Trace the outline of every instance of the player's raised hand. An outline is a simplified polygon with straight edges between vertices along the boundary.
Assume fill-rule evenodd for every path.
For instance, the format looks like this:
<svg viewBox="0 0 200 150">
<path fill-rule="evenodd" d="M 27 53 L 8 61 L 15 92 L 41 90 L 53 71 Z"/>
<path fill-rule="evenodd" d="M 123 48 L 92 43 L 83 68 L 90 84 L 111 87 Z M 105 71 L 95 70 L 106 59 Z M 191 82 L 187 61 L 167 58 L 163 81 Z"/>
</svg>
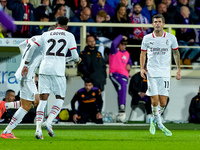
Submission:
<svg viewBox="0 0 200 150">
<path fill-rule="evenodd" d="M 146 79 L 147 71 L 145 69 L 141 69 L 141 72 L 140 73 L 142 78 Z"/>
<path fill-rule="evenodd" d="M 28 67 L 24 66 L 21 73 L 22 77 L 25 77 L 28 73 Z"/>
</svg>

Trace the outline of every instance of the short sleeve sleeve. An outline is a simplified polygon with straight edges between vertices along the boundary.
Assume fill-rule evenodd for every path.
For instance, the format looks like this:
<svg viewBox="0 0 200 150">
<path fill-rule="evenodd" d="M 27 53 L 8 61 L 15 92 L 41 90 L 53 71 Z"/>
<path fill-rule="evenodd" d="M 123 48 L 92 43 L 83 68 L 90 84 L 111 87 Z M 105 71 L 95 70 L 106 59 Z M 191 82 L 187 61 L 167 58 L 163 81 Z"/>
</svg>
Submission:
<svg viewBox="0 0 200 150">
<path fill-rule="evenodd" d="M 141 51 L 147 51 L 147 49 L 146 38 L 144 37 L 142 41 L 141 47 Z"/>
<path fill-rule="evenodd" d="M 179 46 L 178 45 L 177 39 L 174 35 L 172 39 L 172 49 L 174 50 L 178 49 Z"/>
</svg>

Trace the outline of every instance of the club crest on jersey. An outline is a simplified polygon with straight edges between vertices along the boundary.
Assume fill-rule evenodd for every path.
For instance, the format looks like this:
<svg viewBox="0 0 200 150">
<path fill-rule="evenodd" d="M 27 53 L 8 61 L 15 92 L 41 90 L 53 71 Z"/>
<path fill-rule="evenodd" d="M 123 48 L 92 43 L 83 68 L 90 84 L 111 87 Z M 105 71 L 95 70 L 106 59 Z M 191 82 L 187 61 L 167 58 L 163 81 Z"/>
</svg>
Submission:
<svg viewBox="0 0 200 150">
<path fill-rule="evenodd" d="M 126 60 L 127 58 L 124 54 L 122 58 L 122 59 Z"/>
<path fill-rule="evenodd" d="M 169 45 L 169 40 L 167 40 L 166 43 L 166 45 Z"/>
</svg>

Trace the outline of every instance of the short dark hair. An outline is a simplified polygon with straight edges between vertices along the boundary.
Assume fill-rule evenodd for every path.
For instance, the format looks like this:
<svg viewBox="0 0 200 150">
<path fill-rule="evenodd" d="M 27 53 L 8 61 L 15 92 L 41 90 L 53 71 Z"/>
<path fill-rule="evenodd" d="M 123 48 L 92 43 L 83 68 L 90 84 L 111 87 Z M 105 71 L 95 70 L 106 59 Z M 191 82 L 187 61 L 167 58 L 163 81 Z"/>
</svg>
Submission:
<svg viewBox="0 0 200 150">
<path fill-rule="evenodd" d="M 46 14 L 39 14 L 41 15 L 40 18 L 40 19 L 44 19 L 45 18 L 49 19 L 49 16 Z"/>
<path fill-rule="evenodd" d="M 84 83 L 92 83 L 93 85 L 93 80 L 90 78 L 85 78 L 84 81 Z"/>
<path fill-rule="evenodd" d="M 66 7 L 65 6 L 64 4 L 57 4 L 54 10 L 55 15 L 56 13 L 59 9 L 61 9 L 62 6 Z"/>
<path fill-rule="evenodd" d="M 164 23 L 165 23 L 165 19 L 162 14 L 157 14 L 153 16 L 152 19 L 152 23 L 156 17 L 157 20 L 157 18 L 161 18 L 163 22 Z"/>
<path fill-rule="evenodd" d="M 134 3 L 133 7 L 136 7 L 134 6 L 139 5 L 141 7 L 143 6 L 139 3 Z"/>
<path fill-rule="evenodd" d="M 11 89 L 9 89 L 7 90 L 5 95 L 7 96 L 8 95 L 12 92 L 16 93 L 15 92 L 15 91 Z"/>
<path fill-rule="evenodd" d="M 128 41 L 124 39 L 123 38 L 120 42 L 120 44 L 125 45 L 129 44 L 128 43 Z"/>
<path fill-rule="evenodd" d="M 61 16 L 57 18 L 57 22 L 58 24 L 64 26 L 62 25 L 67 25 L 69 21 L 69 19 L 68 18 L 64 16 Z"/>
</svg>

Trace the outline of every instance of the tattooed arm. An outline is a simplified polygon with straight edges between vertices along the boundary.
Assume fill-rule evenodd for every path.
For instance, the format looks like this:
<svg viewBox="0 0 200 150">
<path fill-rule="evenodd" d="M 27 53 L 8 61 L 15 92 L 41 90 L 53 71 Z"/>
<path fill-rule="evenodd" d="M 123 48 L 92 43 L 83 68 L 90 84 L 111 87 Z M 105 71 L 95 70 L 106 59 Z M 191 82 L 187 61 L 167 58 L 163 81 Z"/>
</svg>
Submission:
<svg viewBox="0 0 200 150">
<path fill-rule="evenodd" d="M 180 54 L 178 50 L 178 49 L 174 50 L 173 51 L 173 55 L 177 68 L 178 72 L 177 70 L 177 74 L 176 79 L 179 80 L 181 79 L 181 75 L 180 62 Z"/>
</svg>

